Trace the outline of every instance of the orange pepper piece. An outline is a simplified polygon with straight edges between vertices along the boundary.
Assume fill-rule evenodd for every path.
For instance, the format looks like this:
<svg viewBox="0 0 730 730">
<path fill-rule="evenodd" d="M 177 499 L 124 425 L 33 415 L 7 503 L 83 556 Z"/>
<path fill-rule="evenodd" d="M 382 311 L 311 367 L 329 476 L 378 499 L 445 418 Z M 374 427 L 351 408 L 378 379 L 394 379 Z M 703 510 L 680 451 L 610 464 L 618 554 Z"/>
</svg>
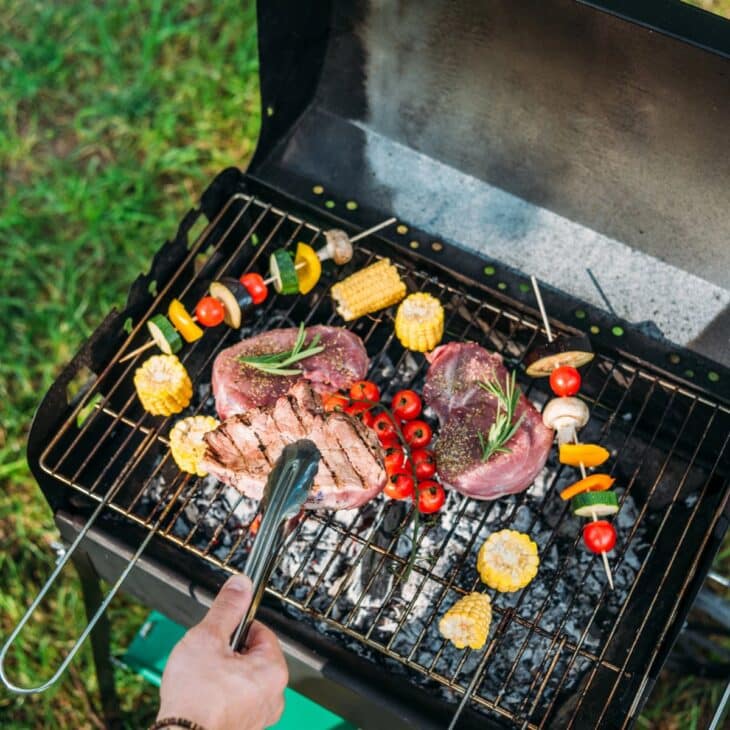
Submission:
<svg viewBox="0 0 730 730">
<path fill-rule="evenodd" d="M 564 500 L 569 500 L 579 494 L 586 492 L 596 492 L 608 490 L 615 482 L 615 478 L 605 474 L 593 474 L 574 483 L 565 489 L 560 493 L 560 497 Z"/>
<path fill-rule="evenodd" d="M 608 459 L 610 455 L 609 451 L 601 446 L 593 444 L 581 444 L 563 443 L 559 449 L 559 462 L 570 466 L 579 467 L 582 463 L 584 467 L 595 467 L 601 465 Z"/>
</svg>

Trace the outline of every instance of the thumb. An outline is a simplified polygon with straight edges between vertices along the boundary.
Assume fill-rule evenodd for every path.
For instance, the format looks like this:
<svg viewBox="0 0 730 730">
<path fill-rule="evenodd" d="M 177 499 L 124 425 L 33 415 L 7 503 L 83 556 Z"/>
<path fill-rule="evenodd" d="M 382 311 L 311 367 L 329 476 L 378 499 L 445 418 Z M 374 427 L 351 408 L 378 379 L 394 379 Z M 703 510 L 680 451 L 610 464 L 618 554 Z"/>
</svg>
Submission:
<svg viewBox="0 0 730 730">
<path fill-rule="evenodd" d="M 250 579 L 242 573 L 228 579 L 219 592 L 201 623 L 207 629 L 214 633 L 221 633 L 227 640 L 238 625 L 248 608 L 252 598 L 252 585 Z"/>
</svg>

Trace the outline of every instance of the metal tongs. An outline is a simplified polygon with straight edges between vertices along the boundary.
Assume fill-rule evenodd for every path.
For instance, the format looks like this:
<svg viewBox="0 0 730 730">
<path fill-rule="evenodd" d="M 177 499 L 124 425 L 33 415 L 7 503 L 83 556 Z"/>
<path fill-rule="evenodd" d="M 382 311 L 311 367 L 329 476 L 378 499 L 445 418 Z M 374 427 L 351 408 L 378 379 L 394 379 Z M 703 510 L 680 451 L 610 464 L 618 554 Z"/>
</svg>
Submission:
<svg viewBox="0 0 730 730">
<path fill-rule="evenodd" d="M 235 651 L 241 652 L 245 647 L 247 635 L 262 598 L 266 584 L 284 541 L 296 525 L 303 504 L 316 475 L 321 455 L 318 449 L 312 441 L 303 439 L 285 447 L 268 477 L 260 507 L 262 518 L 257 535 L 243 571 L 252 580 L 253 590 L 251 604 L 232 637 L 230 645 Z"/>
</svg>

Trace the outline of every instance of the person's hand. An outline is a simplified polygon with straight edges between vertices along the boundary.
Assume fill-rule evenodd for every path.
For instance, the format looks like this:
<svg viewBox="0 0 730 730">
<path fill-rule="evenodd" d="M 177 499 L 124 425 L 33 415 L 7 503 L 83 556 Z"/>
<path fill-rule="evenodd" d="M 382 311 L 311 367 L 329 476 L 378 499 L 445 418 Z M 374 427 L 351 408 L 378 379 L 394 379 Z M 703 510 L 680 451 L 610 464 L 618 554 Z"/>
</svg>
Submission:
<svg viewBox="0 0 730 730">
<path fill-rule="evenodd" d="M 275 723 L 281 715 L 284 705 L 283 692 L 288 680 L 287 667 L 275 634 L 259 622 L 253 622 L 248 635 L 248 645 L 243 654 L 235 653 L 229 646 L 230 638 L 250 604 L 252 593 L 251 581 L 240 574 L 231 578 L 226 582 L 203 620 L 187 632 L 171 653 L 162 677 L 158 718 L 183 718 L 201 725 L 207 730 L 259 730 Z"/>
</svg>

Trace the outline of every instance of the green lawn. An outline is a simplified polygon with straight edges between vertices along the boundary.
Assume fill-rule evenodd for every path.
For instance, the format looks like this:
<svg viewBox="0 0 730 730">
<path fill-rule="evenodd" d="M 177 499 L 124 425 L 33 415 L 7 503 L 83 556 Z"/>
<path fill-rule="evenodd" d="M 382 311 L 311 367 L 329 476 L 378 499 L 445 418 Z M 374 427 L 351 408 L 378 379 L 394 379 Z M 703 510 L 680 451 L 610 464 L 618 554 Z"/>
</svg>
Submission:
<svg viewBox="0 0 730 730">
<path fill-rule="evenodd" d="M 60 369 L 111 306 L 122 304 L 128 286 L 217 171 L 231 164 L 245 166 L 254 148 L 259 122 L 254 12 L 238 0 L 201 3 L 125 2 L 43 2 L 0 0 L 0 213 L 0 403 L 0 587 L 0 634 L 6 635 L 54 564 L 52 518 L 31 478 L 24 457 L 26 433 L 35 406 Z M 61 683 L 48 694 L 21 699 L 0 690 L 0 725 L 4 728 L 102 728 L 89 653 L 85 650 Z M 70 571 L 25 637 L 14 668 L 23 684 L 54 665 L 84 622 L 75 577 Z M 642 720 L 643 727 L 691 728 L 717 694 L 715 686 L 670 678 L 662 684 Z M 121 669 L 117 681 L 130 728 L 141 728 L 154 716 L 157 693 Z M 144 608 L 123 597 L 114 602 L 112 614 L 114 652 L 120 654 L 147 613 Z"/>
</svg>

